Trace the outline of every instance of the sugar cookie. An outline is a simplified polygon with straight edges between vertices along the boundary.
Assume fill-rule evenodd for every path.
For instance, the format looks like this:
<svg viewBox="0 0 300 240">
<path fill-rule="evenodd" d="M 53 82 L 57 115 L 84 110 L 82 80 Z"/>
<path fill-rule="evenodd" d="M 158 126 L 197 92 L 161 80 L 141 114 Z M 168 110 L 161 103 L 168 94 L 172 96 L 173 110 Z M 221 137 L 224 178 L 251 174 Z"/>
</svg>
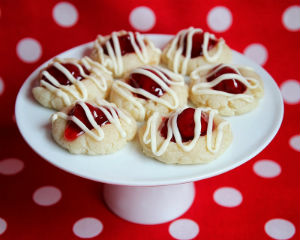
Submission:
<svg viewBox="0 0 300 240">
<path fill-rule="evenodd" d="M 180 75 L 174 73 L 164 68 L 156 66 L 145 66 L 133 70 L 128 76 L 121 80 L 116 80 L 113 85 L 110 96 L 110 101 L 115 103 L 119 107 L 124 109 L 128 112 L 138 121 L 142 121 L 148 118 L 155 111 L 166 114 L 174 110 L 187 104 L 188 92 L 187 86 L 184 82 L 184 78 Z"/>
<path fill-rule="evenodd" d="M 237 67 L 231 64 L 220 64 L 218 65 L 205 65 L 200 67 L 191 73 L 190 78 L 190 87 L 189 96 L 192 103 L 198 107 L 209 107 L 218 110 L 221 115 L 226 116 L 230 116 L 242 114 L 253 110 L 258 104 L 264 93 L 263 87 L 263 83 L 260 77 L 252 68 L 240 66 Z"/>
<path fill-rule="evenodd" d="M 91 55 L 92 58 L 98 61 L 114 73 L 114 77 L 118 78 L 122 77 L 125 73 L 130 71 L 140 66 L 145 65 L 154 65 L 158 64 L 160 60 L 161 50 L 155 47 L 153 43 L 147 38 L 137 32 L 128 32 L 123 30 L 118 32 L 114 32 L 110 35 L 105 36 L 99 35 L 95 41 L 93 51 Z"/>
<path fill-rule="evenodd" d="M 188 108 L 178 110 L 167 116 L 163 116 L 158 113 L 154 113 L 148 120 L 139 130 L 138 135 L 143 151 L 146 155 L 168 164 L 194 164 L 203 163 L 211 161 L 219 156 L 228 148 L 232 141 L 232 135 L 229 123 L 219 117 L 216 110 L 196 108 L 196 109 L 188 107 Z"/>
<path fill-rule="evenodd" d="M 79 60 L 75 59 L 62 59 L 56 58 L 45 68 L 40 72 L 39 81 L 39 86 L 33 88 L 32 92 L 34 97 L 39 103 L 45 107 L 52 108 L 58 110 L 70 105 L 77 100 L 92 100 L 99 97 L 104 99 L 108 94 L 112 84 L 112 74 L 107 69 L 97 62 L 94 61 L 88 57 L 85 57 Z"/>
<path fill-rule="evenodd" d="M 124 147 L 126 143 L 134 138 L 137 128 L 136 121 L 127 113 L 119 109 L 113 104 L 109 103 L 102 99 L 97 99 L 97 104 L 80 101 L 77 101 L 76 103 L 60 112 L 56 113 L 52 115 L 52 135 L 55 141 L 61 146 L 74 154 L 87 154 L 91 155 L 112 153 Z"/>
<path fill-rule="evenodd" d="M 231 49 L 227 46 L 223 38 L 218 39 L 212 34 L 203 31 L 202 29 L 190 27 L 190 28 L 182 30 L 167 44 L 163 50 L 162 55 L 162 63 L 166 65 L 170 69 L 176 73 L 179 73 L 184 75 L 188 75 L 196 68 L 204 64 L 223 63 L 227 63 L 231 62 L 232 56 Z"/>
</svg>

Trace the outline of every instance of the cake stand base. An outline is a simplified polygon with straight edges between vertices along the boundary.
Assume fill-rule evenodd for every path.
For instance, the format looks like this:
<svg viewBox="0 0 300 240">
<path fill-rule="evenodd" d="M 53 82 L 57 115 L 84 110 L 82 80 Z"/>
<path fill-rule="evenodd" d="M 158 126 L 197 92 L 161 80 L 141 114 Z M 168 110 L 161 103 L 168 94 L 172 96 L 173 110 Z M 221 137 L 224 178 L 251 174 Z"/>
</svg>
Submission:
<svg viewBox="0 0 300 240">
<path fill-rule="evenodd" d="M 125 186 L 104 184 L 103 193 L 104 199 L 107 205 L 115 214 L 124 219 L 131 222 L 141 224 L 158 224 L 170 221 L 180 216 L 188 210 L 194 201 L 195 191 L 194 183 L 185 183 L 181 184 L 162 186 L 141 187 L 139 186 Z"/>
</svg>

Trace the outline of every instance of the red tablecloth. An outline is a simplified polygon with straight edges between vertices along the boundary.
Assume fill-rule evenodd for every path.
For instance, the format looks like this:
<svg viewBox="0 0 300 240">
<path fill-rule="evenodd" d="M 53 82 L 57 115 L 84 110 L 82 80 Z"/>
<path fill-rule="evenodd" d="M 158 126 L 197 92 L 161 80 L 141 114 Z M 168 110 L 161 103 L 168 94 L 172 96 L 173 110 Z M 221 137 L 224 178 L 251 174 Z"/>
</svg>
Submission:
<svg viewBox="0 0 300 240">
<path fill-rule="evenodd" d="M 300 50 L 300 6 L 297 0 L 277 1 L 273 0 L 231 1 L 160 1 L 156 0 L 119 2 L 115 0 L 105 1 L 91 1 L 25 0 L 15 1 L 1 0 L 0 5 L 0 99 L 1 113 L 0 124 L 1 128 L 0 175 L 0 239 L 76 239 L 84 237 L 99 239 L 249 239 L 299 239 L 300 195 L 300 160 L 299 156 L 300 146 L 299 110 L 300 96 Z M 108 34 L 116 29 L 136 30 L 141 32 L 174 34 L 178 31 L 189 26 L 200 27 L 223 37 L 231 48 L 243 53 L 260 64 L 273 76 L 281 90 L 285 105 L 284 119 L 278 134 L 268 147 L 256 157 L 240 167 L 222 175 L 196 182 L 196 198 L 191 208 L 182 216 L 168 223 L 157 225 L 141 225 L 130 223 L 119 218 L 107 209 L 100 195 L 102 186 L 98 183 L 83 179 L 57 169 L 35 154 L 24 141 L 18 131 L 14 118 L 14 105 L 17 92 L 26 78 L 32 71 L 46 60 L 67 49 L 94 40 L 97 34 Z"/>
</svg>

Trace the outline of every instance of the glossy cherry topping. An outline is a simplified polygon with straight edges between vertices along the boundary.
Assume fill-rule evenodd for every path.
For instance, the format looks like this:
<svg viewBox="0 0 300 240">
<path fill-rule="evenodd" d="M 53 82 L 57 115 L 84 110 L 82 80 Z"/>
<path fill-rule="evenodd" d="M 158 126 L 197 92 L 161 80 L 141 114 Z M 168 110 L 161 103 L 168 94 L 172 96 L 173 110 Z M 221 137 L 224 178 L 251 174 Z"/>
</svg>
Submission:
<svg viewBox="0 0 300 240">
<path fill-rule="evenodd" d="M 181 134 L 182 142 L 186 142 L 192 140 L 194 137 L 194 132 L 195 126 L 194 117 L 195 109 L 193 108 L 187 108 L 179 114 L 177 119 L 177 123 L 180 134 Z M 208 116 L 204 113 L 202 111 L 201 118 L 201 136 L 205 136 L 207 134 L 208 120 Z M 163 120 L 161 130 L 161 135 L 165 138 L 167 138 L 168 130 L 167 124 L 168 120 L 168 118 L 164 119 Z M 172 143 L 176 141 L 174 135 L 173 135 L 171 139 Z"/>
<path fill-rule="evenodd" d="M 203 56 L 203 50 L 204 36 L 204 32 L 196 32 L 192 37 L 192 43 L 191 58 L 200 57 L 198 56 Z M 219 41 L 209 38 L 208 45 L 208 51 L 214 47 L 218 42 Z M 185 56 L 186 56 L 187 46 L 187 35 L 188 37 L 187 33 L 184 37 L 183 44 L 183 50 L 182 55 Z"/>
<path fill-rule="evenodd" d="M 120 46 L 121 54 L 122 56 L 128 53 L 132 53 L 136 51 L 134 49 L 133 47 L 130 39 L 130 35 L 129 34 L 125 34 L 125 35 L 118 36 L 118 38 Z M 104 45 L 103 43 L 102 47 L 104 52 L 104 54 L 109 55 L 108 50 L 105 43 Z M 114 51 L 115 51 L 114 46 L 113 39 L 111 38 L 107 41 L 109 41 Z M 141 45 L 140 47 L 136 38 L 136 32 L 134 35 L 134 40 L 139 48 L 140 49 L 141 49 Z"/>
<path fill-rule="evenodd" d="M 73 141 L 85 132 L 77 125 L 71 120 L 68 120 L 64 134 L 65 139 L 69 141 Z M 74 116 L 78 118 L 89 130 L 93 129 L 93 127 L 88 119 L 84 110 L 79 104 L 76 104 L 70 111 L 68 114 L 70 116 Z M 106 116 L 100 109 L 93 106 L 87 103 L 86 103 L 92 114 L 92 115 L 99 126 L 102 126 L 106 124 L 110 124 L 110 123 Z M 110 112 L 110 111 L 107 107 L 106 109 Z"/>
<path fill-rule="evenodd" d="M 145 90 L 151 94 L 157 96 L 157 97 L 161 97 L 165 92 L 158 83 L 157 83 L 151 78 L 143 74 L 137 73 L 132 73 L 129 78 L 128 83 L 131 86 L 135 88 L 141 88 Z M 149 71 L 157 76 L 161 79 L 163 80 L 155 71 L 147 69 L 147 71 Z M 139 94 L 135 94 L 135 96 L 145 99 L 148 99 L 144 96 Z M 167 75 L 163 73 L 168 79 L 171 79 Z M 168 86 L 170 85 L 166 83 Z"/>
<path fill-rule="evenodd" d="M 233 79 L 226 79 L 222 81 L 212 88 L 215 90 L 223 91 L 228 93 L 235 94 L 240 94 L 245 92 L 247 88 L 243 83 L 237 80 Z M 238 74 L 235 70 L 227 66 L 224 66 L 224 67 L 220 69 L 213 74 L 209 77 L 207 79 L 208 82 L 212 81 L 221 75 L 231 73 Z M 212 72 L 216 70 L 221 65 L 217 65 L 214 69 L 211 70 Z"/>
<path fill-rule="evenodd" d="M 64 73 L 62 72 L 52 64 L 45 70 L 53 77 L 62 85 L 71 85 L 72 83 Z M 85 78 L 81 75 L 80 70 L 75 64 L 69 63 L 61 63 L 61 65 L 67 69 L 73 76 L 76 80 L 80 81 Z M 89 75 L 90 73 L 84 66 L 80 66 L 83 68 L 85 74 Z M 51 84 L 51 82 L 44 76 L 41 78 Z"/>
</svg>

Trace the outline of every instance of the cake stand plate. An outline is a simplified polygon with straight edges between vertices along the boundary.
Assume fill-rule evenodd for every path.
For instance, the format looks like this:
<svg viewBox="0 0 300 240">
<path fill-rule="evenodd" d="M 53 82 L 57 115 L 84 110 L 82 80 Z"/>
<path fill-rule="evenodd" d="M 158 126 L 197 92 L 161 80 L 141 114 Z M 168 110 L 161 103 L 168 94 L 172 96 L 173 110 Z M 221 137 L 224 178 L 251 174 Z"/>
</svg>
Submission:
<svg viewBox="0 0 300 240">
<path fill-rule="evenodd" d="M 33 98 L 31 93 L 32 87 L 36 84 L 38 75 L 41 69 L 46 66 L 48 62 L 44 63 L 27 78 L 20 90 L 17 97 L 15 111 L 16 121 L 22 135 L 31 148 L 50 163 L 70 173 L 92 180 L 107 184 L 104 188 L 104 198 L 113 212 L 125 219 L 136 223 L 153 224 L 168 221 L 183 214 L 190 206 L 194 198 L 194 187 L 192 182 L 214 176 L 228 171 L 239 166 L 255 156 L 265 148 L 275 136 L 281 124 L 283 116 L 283 102 L 280 91 L 272 77 L 261 67 L 254 62 L 233 50 L 233 62 L 238 64 L 253 67 L 263 79 L 265 94 L 257 108 L 252 112 L 239 116 L 228 118 L 232 128 L 234 139 L 228 150 L 216 160 L 206 164 L 181 166 L 164 164 L 143 155 L 137 139 L 130 143 L 123 149 L 113 154 L 101 156 L 72 155 L 57 145 L 51 137 L 51 127 L 49 119 L 55 111 L 41 107 Z M 79 58 L 89 53 L 94 43 L 88 43 L 74 48 L 56 56 L 59 57 L 70 57 Z M 150 34 L 148 36 L 156 46 L 162 48 L 170 39 L 172 35 Z"/>
</svg>

